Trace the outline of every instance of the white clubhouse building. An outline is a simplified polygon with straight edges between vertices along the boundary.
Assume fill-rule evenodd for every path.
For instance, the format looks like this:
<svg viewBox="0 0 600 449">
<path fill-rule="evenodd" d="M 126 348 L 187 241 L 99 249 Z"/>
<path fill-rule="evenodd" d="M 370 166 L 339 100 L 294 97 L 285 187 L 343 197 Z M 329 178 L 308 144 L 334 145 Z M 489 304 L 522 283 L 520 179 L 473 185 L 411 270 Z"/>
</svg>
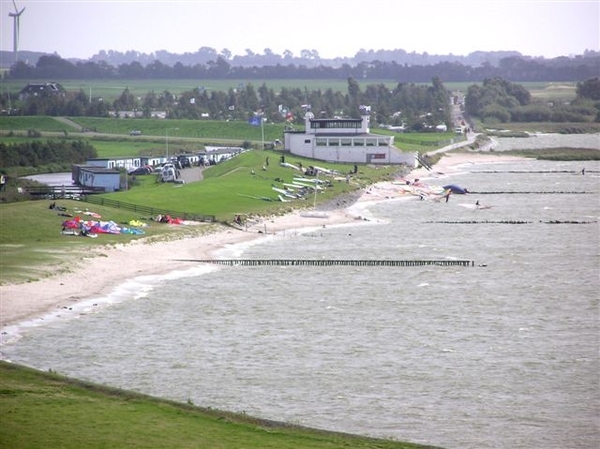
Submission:
<svg viewBox="0 0 600 449">
<path fill-rule="evenodd" d="M 403 164 L 413 167 L 417 166 L 417 153 L 403 152 L 394 147 L 394 136 L 373 134 L 369 132 L 370 115 L 366 112 L 359 118 L 315 119 L 311 112 L 307 112 L 305 116 L 305 131 L 293 131 L 285 130 L 284 135 L 284 149 L 295 155 L 330 162 L 372 164 Z"/>
</svg>

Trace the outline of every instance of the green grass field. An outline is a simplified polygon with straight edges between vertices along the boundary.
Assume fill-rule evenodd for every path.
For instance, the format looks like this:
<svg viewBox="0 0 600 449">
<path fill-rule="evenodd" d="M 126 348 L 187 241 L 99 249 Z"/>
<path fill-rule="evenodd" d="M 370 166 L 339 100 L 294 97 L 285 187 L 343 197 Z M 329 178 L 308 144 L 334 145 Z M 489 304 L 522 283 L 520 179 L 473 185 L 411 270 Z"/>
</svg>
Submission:
<svg viewBox="0 0 600 449">
<path fill-rule="evenodd" d="M 278 93 L 282 88 L 316 90 L 324 91 L 330 88 L 335 91 L 347 92 L 347 79 L 331 80 L 305 79 L 251 80 L 222 80 L 218 79 L 204 80 L 182 80 L 176 79 L 154 80 L 52 80 L 59 83 L 68 91 L 78 92 L 82 91 L 93 98 L 102 97 L 104 101 L 112 102 L 119 97 L 126 87 L 134 96 L 143 97 L 149 92 L 161 93 L 165 91 L 178 95 L 196 88 L 203 88 L 209 91 L 219 91 L 226 92 L 230 89 L 238 89 L 240 85 L 253 85 L 256 89 L 264 84 Z M 3 91 L 9 91 L 14 97 L 29 82 L 44 82 L 48 80 L 3 80 Z M 391 80 L 357 80 L 362 90 L 369 85 L 383 84 L 391 88 L 397 87 L 398 82 Z"/>
<path fill-rule="evenodd" d="M 169 139 L 176 139 L 177 137 L 211 139 L 218 141 L 223 139 L 241 141 L 245 140 L 254 141 L 261 141 L 263 131 L 266 143 L 283 137 L 284 124 L 264 124 L 262 132 L 260 127 L 251 126 L 245 121 L 231 121 L 227 122 L 212 120 L 189 120 L 143 119 L 139 118 L 133 119 L 123 119 L 78 117 L 70 119 L 78 124 L 99 133 L 115 135 L 117 134 L 129 137 L 129 132 L 134 129 L 142 132 L 142 136 L 135 136 L 135 138 L 146 136 L 158 136 L 165 140 L 168 132 Z"/>
<path fill-rule="evenodd" d="M 299 200 L 292 204 L 278 201 L 277 194 L 271 187 L 283 187 L 283 182 L 290 183 L 300 172 L 279 165 L 280 152 L 274 151 L 251 150 L 229 160 L 206 169 L 203 181 L 182 185 L 170 183 L 156 183 L 152 175 L 142 177 L 146 182 L 144 187 L 103 195 L 113 200 L 205 215 L 215 215 L 218 221 L 229 221 L 237 210 L 252 214 L 270 215 L 288 212 L 291 207 L 307 207 L 313 205 Z M 385 178 L 396 172 L 401 168 L 391 166 L 378 168 L 362 166 L 350 186 L 343 181 L 345 174 L 354 169 L 352 164 L 323 163 L 317 164 L 324 168 L 339 171 L 341 179 L 332 181 L 332 186 L 319 195 L 319 201 L 322 202 Z M 316 162 L 303 158 L 287 156 L 286 161 L 295 164 L 301 162 L 305 168 Z M 268 157 L 270 162 L 267 170 L 262 170 Z"/>
<path fill-rule="evenodd" d="M 0 133 L 4 135 L 12 131 L 14 132 L 19 131 L 21 132 L 33 129 L 40 131 L 53 132 L 62 132 L 69 129 L 69 127 L 52 117 L 46 116 L 0 116 Z"/>
<path fill-rule="evenodd" d="M 87 204 L 71 200 L 58 201 L 59 205 L 68 208 L 64 213 L 49 209 L 50 200 L 0 204 L 0 247 L 2 255 L 0 262 L 1 283 L 12 282 L 29 282 L 55 274 L 69 271 L 89 257 L 92 248 L 129 242 L 136 239 L 147 237 L 159 238 L 166 235 L 170 232 L 168 227 L 159 223 L 147 221 L 146 235 L 141 236 L 129 234 L 104 234 L 95 239 L 66 236 L 61 233 L 62 223 L 70 218 L 59 214 L 65 213 L 85 219 L 91 219 L 86 214 L 86 209 L 100 214 L 103 221 L 111 221 L 123 225 L 134 219 L 140 219 L 139 215 L 127 210 Z M 194 230 L 199 233 L 206 228 Z"/>
<path fill-rule="evenodd" d="M 62 377 L 53 373 L 45 373 L 0 361 L 0 448 L 42 449 L 55 448 L 71 449 L 124 448 L 134 449 L 139 448 L 157 449 L 161 448 L 254 449 L 330 449 L 339 448 L 372 449 L 417 449 L 425 446 L 324 431 L 258 419 L 242 414 L 236 414 L 158 399 L 143 395 Z"/>
<path fill-rule="evenodd" d="M 144 155 L 165 155 L 168 142 L 170 154 L 203 151 L 206 145 L 244 146 L 249 144 L 256 148 L 261 148 L 264 132 L 264 142 L 269 143 L 278 139 L 283 140 L 284 124 L 265 124 L 262 130 L 243 121 L 183 120 L 71 117 L 67 123 L 58 118 L 48 117 L 17 117 L 0 117 L 0 142 L 10 143 L 61 138 L 87 140 L 98 150 L 98 157 L 124 157 Z M 444 133 L 421 133 L 399 134 L 381 128 L 372 128 L 373 133 L 395 135 L 396 147 L 406 151 L 429 151 L 436 142 L 443 142 L 456 137 L 452 132 Z M 30 129 L 40 133 L 40 137 L 32 137 L 27 134 Z M 134 129 L 142 132 L 140 136 L 130 136 L 129 132 Z M 86 128 L 95 132 L 81 132 L 82 128 Z"/>
<path fill-rule="evenodd" d="M 158 94 L 167 91 L 176 95 L 202 87 L 207 90 L 226 92 L 230 89 L 236 89 L 241 85 L 250 84 L 257 88 L 264 84 L 278 93 L 282 88 L 316 90 L 324 91 L 328 89 L 338 92 L 347 93 L 348 84 L 346 79 L 332 80 L 304 80 L 300 79 L 254 80 L 164 80 L 53 80 L 58 82 L 68 91 L 78 92 L 82 90 L 85 94 L 95 98 L 102 97 L 104 101 L 111 102 L 118 98 L 126 87 L 134 96 L 143 97 L 150 92 Z M 555 98 L 575 98 L 576 82 L 551 83 L 547 82 L 524 82 L 520 84 L 531 92 L 534 97 Z M 44 82 L 48 80 L 2 80 L 2 87 L 4 92 L 10 92 L 15 98 L 18 93 L 28 82 Z M 393 90 L 400 82 L 396 80 L 358 80 L 361 90 L 365 90 L 367 86 L 383 84 Z M 468 82 L 449 82 L 444 84 L 449 91 L 460 91 L 465 93 L 470 85 L 482 83 Z"/>
</svg>

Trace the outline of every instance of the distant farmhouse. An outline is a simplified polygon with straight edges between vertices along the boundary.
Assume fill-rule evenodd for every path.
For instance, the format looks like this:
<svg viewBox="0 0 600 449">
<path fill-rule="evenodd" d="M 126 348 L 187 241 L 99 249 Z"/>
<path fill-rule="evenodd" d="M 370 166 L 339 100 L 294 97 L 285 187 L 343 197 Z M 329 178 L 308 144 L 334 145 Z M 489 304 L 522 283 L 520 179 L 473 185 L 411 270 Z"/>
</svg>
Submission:
<svg viewBox="0 0 600 449">
<path fill-rule="evenodd" d="M 370 113 L 367 107 L 361 110 L 361 118 L 348 118 L 316 119 L 310 111 L 305 114 L 305 131 L 285 130 L 284 135 L 284 149 L 295 155 L 303 157 L 338 163 L 388 164 L 404 164 L 415 168 L 418 163 L 416 153 L 402 152 L 394 146 L 394 136 L 386 135 L 371 134 L 369 129 Z"/>
<path fill-rule="evenodd" d="M 38 97 L 56 95 L 65 96 L 65 90 L 59 83 L 53 82 L 47 82 L 45 83 L 29 83 L 19 92 L 18 96 L 19 100 L 25 100 L 31 97 Z"/>
</svg>

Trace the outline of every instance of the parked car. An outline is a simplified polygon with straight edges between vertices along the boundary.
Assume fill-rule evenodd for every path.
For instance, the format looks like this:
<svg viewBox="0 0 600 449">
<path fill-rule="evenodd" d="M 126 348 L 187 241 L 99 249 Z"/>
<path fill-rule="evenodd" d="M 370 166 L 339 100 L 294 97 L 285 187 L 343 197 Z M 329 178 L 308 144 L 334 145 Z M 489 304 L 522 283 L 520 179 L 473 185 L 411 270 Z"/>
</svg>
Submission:
<svg viewBox="0 0 600 449">
<path fill-rule="evenodd" d="M 187 156 L 179 156 L 178 155 L 177 160 L 182 168 L 190 168 L 192 164 Z"/>
<path fill-rule="evenodd" d="M 138 136 L 142 134 L 143 133 L 139 130 L 131 130 L 129 133 L 130 136 Z"/>
<path fill-rule="evenodd" d="M 181 169 L 183 168 L 178 158 L 177 157 L 173 157 L 169 159 L 165 165 L 167 164 L 171 164 L 172 165 L 177 169 Z"/>
<path fill-rule="evenodd" d="M 158 180 L 161 182 L 176 182 L 180 181 L 180 173 L 174 164 L 170 163 L 166 163 L 160 170 Z"/>
<path fill-rule="evenodd" d="M 153 173 L 153 171 L 152 167 L 148 166 L 143 166 L 137 168 L 133 170 L 128 173 L 130 175 L 147 175 Z"/>
</svg>

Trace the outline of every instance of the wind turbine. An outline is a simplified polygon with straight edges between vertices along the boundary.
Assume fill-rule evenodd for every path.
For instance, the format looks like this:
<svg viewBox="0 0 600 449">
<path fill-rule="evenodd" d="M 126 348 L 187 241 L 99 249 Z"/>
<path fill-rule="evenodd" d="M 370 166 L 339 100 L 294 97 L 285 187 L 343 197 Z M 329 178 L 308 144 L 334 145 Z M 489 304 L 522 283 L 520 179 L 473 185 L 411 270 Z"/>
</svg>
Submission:
<svg viewBox="0 0 600 449">
<path fill-rule="evenodd" d="M 13 44 L 14 62 L 17 62 L 18 54 L 19 25 L 21 15 L 25 9 L 25 6 L 19 11 L 16 5 L 15 0 L 12 0 L 13 5 L 16 12 L 9 12 L 9 17 L 13 17 Z"/>
</svg>

